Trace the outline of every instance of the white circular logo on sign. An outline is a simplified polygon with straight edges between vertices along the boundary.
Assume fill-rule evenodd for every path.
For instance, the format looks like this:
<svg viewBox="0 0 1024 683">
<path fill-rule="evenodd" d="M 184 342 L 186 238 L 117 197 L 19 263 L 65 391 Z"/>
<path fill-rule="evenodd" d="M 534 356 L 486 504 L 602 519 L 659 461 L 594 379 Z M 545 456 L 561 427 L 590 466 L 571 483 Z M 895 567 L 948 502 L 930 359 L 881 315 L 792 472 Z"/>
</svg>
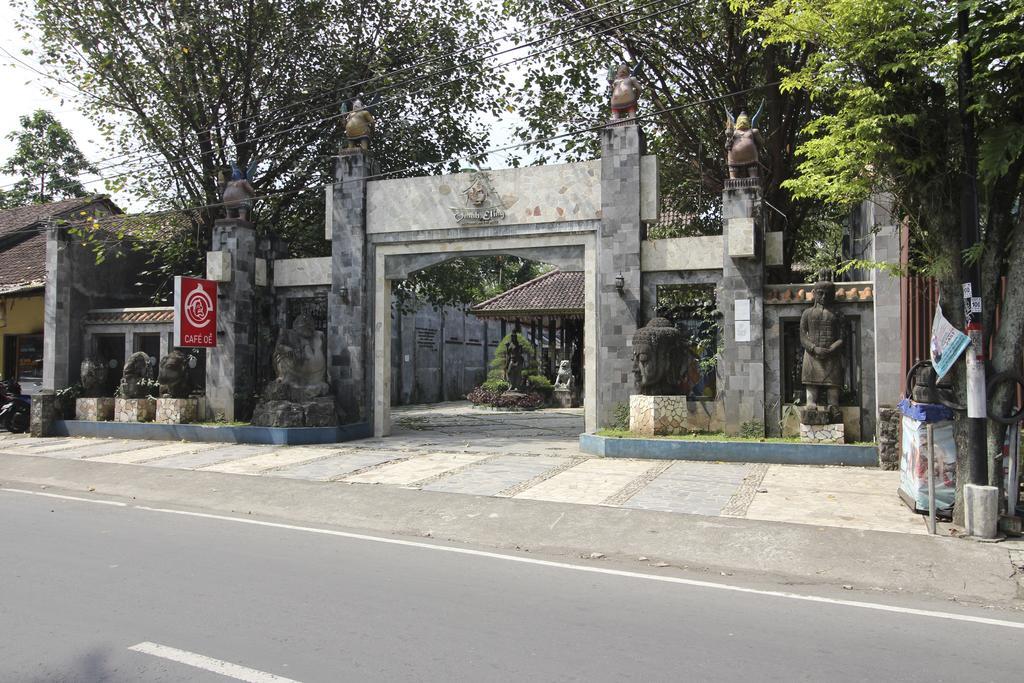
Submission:
<svg viewBox="0 0 1024 683">
<path fill-rule="evenodd" d="M 195 288 L 190 293 L 186 295 L 183 305 L 183 311 L 186 319 L 189 324 L 197 328 L 201 328 L 206 326 L 210 323 L 213 309 L 213 303 L 212 299 L 202 286 L 197 284 Z"/>
</svg>

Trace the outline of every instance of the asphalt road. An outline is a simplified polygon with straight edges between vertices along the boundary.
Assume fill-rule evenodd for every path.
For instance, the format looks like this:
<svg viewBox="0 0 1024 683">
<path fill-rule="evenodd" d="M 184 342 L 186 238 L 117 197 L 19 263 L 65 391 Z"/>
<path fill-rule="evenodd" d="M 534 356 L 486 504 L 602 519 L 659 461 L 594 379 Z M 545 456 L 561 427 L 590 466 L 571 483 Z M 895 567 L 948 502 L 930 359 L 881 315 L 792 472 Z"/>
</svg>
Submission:
<svg viewBox="0 0 1024 683">
<path fill-rule="evenodd" d="M 840 599 L 886 601 L 845 591 L 832 602 L 812 602 L 773 595 L 646 579 L 621 570 L 672 571 L 581 560 L 578 564 L 613 572 L 595 573 L 564 566 L 518 562 L 498 556 L 452 552 L 428 538 L 406 545 L 212 518 L 0 491 L 0 681 L 272 681 L 276 676 L 298 681 L 624 681 L 900 680 L 955 681 L 1018 680 L 1024 667 L 1024 631 L 1005 623 L 978 623 L 899 611 L 881 611 L 842 603 Z M 1009 622 L 1023 621 L 1018 613 L 967 609 L 939 603 L 920 607 Z"/>
</svg>

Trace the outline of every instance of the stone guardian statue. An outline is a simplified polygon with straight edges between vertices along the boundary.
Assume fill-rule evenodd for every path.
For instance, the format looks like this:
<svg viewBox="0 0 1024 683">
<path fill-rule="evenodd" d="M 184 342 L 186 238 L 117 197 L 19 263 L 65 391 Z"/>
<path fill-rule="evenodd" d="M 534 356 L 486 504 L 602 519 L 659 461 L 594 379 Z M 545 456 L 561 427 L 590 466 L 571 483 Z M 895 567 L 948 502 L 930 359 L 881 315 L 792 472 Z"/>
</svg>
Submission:
<svg viewBox="0 0 1024 683">
<path fill-rule="evenodd" d="M 525 374 L 526 354 L 520 343 L 519 344 L 518 334 L 514 333 L 510 337 L 510 342 L 507 348 L 506 370 L 505 374 L 506 380 L 510 386 L 509 392 L 522 392 L 526 389 Z"/>
<path fill-rule="evenodd" d="M 159 393 L 161 398 L 187 398 L 191 388 L 188 374 L 189 366 L 189 357 L 182 349 L 174 348 L 160 360 L 158 373 Z"/>
<path fill-rule="evenodd" d="M 364 151 L 368 151 L 371 139 L 375 129 L 375 121 L 370 112 L 366 110 L 362 101 L 358 99 L 353 102 L 352 111 L 347 112 L 343 104 L 343 113 L 345 113 L 345 132 L 347 144 L 346 148 L 360 148 Z"/>
<path fill-rule="evenodd" d="M 836 424 L 843 421 L 839 405 L 844 378 L 843 334 L 845 322 L 843 316 L 834 306 L 835 284 L 829 281 L 819 281 L 813 287 L 813 305 L 802 313 L 800 321 L 800 338 L 804 353 L 801 371 L 801 380 L 805 387 L 807 407 L 801 412 L 801 421 L 805 424 Z"/>
<path fill-rule="evenodd" d="M 252 203 L 256 193 L 250 181 L 256 165 L 255 160 L 246 171 L 242 171 L 235 161 L 231 162 L 232 173 L 230 179 L 226 184 L 222 196 L 226 218 L 238 218 L 245 221 L 250 221 Z"/>
<path fill-rule="evenodd" d="M 725 133 L 726 137 L 725 146 L 730 179 L 759 177 L 759 163 L 760 152 L 764 145 L 764 141 L 759 130 L 755 126 L 764 106 L 763 101 L 752 120 L 744 110 L 735 119 L 726 108 L 727 123 Z"/>
</svg>

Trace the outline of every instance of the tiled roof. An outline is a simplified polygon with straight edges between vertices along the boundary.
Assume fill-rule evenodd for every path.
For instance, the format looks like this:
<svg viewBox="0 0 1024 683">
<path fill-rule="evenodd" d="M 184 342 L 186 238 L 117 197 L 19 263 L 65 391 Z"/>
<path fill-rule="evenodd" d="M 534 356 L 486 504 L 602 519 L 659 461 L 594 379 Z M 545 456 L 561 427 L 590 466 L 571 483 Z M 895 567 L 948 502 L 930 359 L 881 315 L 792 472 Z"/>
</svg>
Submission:
<svg viewBox="0 0 1024 683">
<path fill-rule="evenodd" d="M 0 210 L 0 235 L 4 235 L 16 230 L 45 221 L 50 218 L 68 212 L 85 205 L 94 200 L 90 197 L 68 199 L 42 204 L 32 204 L 8 209 Z"/>
<path fill-rule="evenodd" d="M 101 218 L 94 222 L 99 228 L 109 232 L 137 238 L 143 240 L 164 240 L 179 234 L 184 231 L 192 229 L 200 219 L 198 212 L 185 211 L 149 214 L 143 213 L 110 215 Z"/>
<path fill-rule="evenodd" d="M 553 270 L 472 307 L 470 312 L 480 317 L 505 317 L 513 315 L 533 316 L 554 315 L 582 315 L 584 311 L 584 273 Z"/>
<path fill-rule="evenodd" d="M 41 287 L 45 281 L 45 261 L 46 239 L 45 235 L 37 233 L 25 240 L 7 249 L 0 252 L 0 293 L 7 293 L 28 288 L 27 285 L 36 284 Z"/>
<path fill-rule="evenodd" d="M 174 317 L 173 307 L 145 307 L 139 308 L 94 309 L 87 312 L 85 323 L 114 324 L 137 323 L 173 323 Z"/>
</svg>

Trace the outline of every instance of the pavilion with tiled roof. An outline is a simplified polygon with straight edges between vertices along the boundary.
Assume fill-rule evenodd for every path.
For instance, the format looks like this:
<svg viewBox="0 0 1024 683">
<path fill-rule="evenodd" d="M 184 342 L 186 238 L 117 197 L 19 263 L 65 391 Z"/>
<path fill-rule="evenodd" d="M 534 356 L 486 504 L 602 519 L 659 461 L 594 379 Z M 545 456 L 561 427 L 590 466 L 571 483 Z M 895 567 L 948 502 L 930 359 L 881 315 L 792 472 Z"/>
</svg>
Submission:
<svg viewBox="0 0 1024 683">
<path fill-rule="evenodd" d="M 583 272 L 552 270 L 471 307 L 470 313 L 477 317 L 501 320 L 503 337 L 506 333 L 506 323 L 513 323 L 516 329 L 524 332 L 542 357 L 541 366 L 552 380 L 557 370 L 558 360 L 567 359 L 572 360 L 573 370 L 578 379 L 582 378 L 582 354 L 585 289 Z"/>
</svg>

